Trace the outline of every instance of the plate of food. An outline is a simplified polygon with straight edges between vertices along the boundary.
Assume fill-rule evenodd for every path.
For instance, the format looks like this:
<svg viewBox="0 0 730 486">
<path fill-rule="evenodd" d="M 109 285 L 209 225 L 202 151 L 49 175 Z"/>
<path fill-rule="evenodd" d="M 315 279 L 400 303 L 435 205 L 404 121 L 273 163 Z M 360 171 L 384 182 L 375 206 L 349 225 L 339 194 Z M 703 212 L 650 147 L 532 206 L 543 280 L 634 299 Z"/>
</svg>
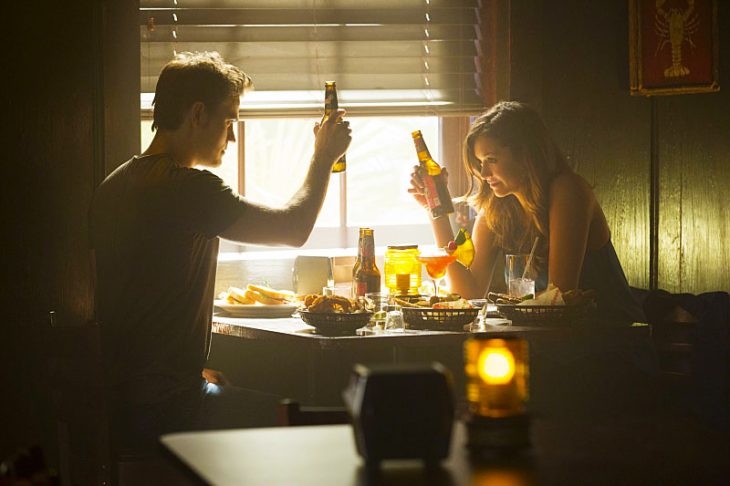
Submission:
<svg viewBox="0 0 730 486">
<path fill-rule="evenodd" d="M 448 294 L 450 295 L 418 300 L 406 300 L 396 299 L 395 301 L 402 306 L 404 320 L 408 325 L 408 329 L 442 331 L 453 331 L 460 332 L 464 330 L 464 326 L 473 322 L 476 318 L 480 309 L 457 294 Z"/>
<path fill-rule="evenodd" d="M 303 305 L 298 312 L 304 322 L 314 327 L 319 334 L 326 336 L 332 336 L 355 335 L 355 331 L 368 323 L 373 313 L 366 311 L 359 301 L 336 295 L 327 296 L 316 294 L 309 294 L 303 298 Z"/>
<path fill-rule="evenodd" d="M 561 326 L 580 323 L 591 316 L 596 307 L 594 297 L 594 291 L 577 289 L 563 292 L 551 284 L 546 291 L 536 298 L 532 296 L 518 297 L 509 296 L 504 294 L 490 293 L 489 299 L 496 303 L 497 310 L 505 317 L 511 320 L 515 325 L 526 324 L 555 325 Z"/>
<path fill-rule="evenodd" d="M 297 309 L 296 294 L 287 290 L 279 290 L 261 285 L 250 284 L 244 289 L 230 286 L 227 291 L 221 293 L 214 303 L 216 307 L 232 317 L 269 318 L 290 317 Z"/>
</svg>

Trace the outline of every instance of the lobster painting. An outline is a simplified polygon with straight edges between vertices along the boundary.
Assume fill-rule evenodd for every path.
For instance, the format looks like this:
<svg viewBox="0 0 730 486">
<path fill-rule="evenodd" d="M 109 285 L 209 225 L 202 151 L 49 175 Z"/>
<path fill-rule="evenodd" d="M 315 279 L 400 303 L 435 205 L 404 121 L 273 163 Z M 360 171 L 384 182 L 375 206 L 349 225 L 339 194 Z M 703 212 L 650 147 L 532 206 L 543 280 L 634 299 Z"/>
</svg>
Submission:
<svg viewBox="0 0 730 486">
<path fill-rule="evenodd" d="M 660 40 L 656 50 L 655 56 L 669 44 L 671 49 L 671 65 L 664 70 L 664 78 L 675 78 L 689 75 L 691 70 L 682 63 L 682 46 L 685 41 L 694 49 L 693 35 L 697 32 L 699 25 L 699 18 L 694 8 L 695 0 L 687 0 L 687 8 L 683 10 L 679 8 L 664 8 L 665 0 L 656 0 L 655 31 Z"/>
</svg>

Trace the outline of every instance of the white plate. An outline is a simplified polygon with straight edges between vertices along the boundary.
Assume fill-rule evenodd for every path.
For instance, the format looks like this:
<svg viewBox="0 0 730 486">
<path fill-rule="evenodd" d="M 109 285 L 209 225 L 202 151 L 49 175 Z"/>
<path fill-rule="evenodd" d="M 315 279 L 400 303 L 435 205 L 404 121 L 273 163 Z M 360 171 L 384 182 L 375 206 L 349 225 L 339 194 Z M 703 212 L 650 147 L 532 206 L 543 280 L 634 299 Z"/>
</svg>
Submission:
<svg viewBox="0 0 730 486">
<path fill-rule="evenodd" d="M 230 304 L 223 300 L 215 300 L 214 305 L 218 308 L 224 311 L 229 315 L 235 317 L 255 317 L 270 318 L 289 317 L 296 310 L 298 306 L 293 304 L 268 305 L 260 304 Z"/>
</svg>

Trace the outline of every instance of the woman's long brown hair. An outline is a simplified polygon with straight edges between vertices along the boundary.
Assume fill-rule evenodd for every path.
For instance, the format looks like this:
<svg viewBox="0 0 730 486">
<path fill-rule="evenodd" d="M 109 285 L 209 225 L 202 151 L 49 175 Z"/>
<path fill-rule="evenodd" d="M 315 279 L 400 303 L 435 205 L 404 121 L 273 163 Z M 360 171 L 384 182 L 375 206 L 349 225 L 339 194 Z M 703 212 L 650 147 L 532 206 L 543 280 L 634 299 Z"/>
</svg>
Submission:
<svg viewBox="0 0 730 486">
<path fill-rule="evenodd" d="M 463 145 L 463 160 L 467 173 L 471 174 L 469 190 L 461 199 L 466 201 L 479 212 L 483 210 L 488 228 L 495 234 L 497 245 L 509 253 L 528 253 L 536 236 L 540 236 L 541 244 L 537 248 L 538 266 L 543 265 L 547 256 L 549 237 L 549 220 L 548 216 L 549 190 L 552 180 L 559 174 L 572 171 L 566 159 L 550 136 L 544 123 L 537 112 L 527 105 L 519 102 L 499 102 L 476 119 L 470 128 Z M 523 192 L 524 208 L 513 194 L 502 198 L 497 197 L 480 175 L 480 163 L 474 155 L 474 142 L 481 137 L 489 137 L 511 150 L 513 158 L 525 175 Z"/>
</svg>

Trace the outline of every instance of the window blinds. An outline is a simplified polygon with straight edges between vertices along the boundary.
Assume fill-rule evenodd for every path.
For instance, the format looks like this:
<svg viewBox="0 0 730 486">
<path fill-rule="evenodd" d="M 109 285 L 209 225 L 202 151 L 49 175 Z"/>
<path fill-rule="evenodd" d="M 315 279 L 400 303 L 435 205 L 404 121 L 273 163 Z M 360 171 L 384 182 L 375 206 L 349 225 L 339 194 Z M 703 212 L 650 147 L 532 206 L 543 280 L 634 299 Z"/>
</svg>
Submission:
<svg viewBox="0 0 730 486">
<path fill-rule="evenodd" d="M 149 103 L 160 70 L 178 51 L 218 51 L 226 61 L 239 67 L 252 77 L 256 89 L 243 97 L 241 107 L 243 116 L 292 116 L 321 114 L 325 80 L 336 80 L 340 104 L 351 114 L 411 114 L 440 115 L 477 113 L 484 105 L 480 84 L 480 0 L 140 0 L 141 63 L 143 106 Z"/>
</svg>

